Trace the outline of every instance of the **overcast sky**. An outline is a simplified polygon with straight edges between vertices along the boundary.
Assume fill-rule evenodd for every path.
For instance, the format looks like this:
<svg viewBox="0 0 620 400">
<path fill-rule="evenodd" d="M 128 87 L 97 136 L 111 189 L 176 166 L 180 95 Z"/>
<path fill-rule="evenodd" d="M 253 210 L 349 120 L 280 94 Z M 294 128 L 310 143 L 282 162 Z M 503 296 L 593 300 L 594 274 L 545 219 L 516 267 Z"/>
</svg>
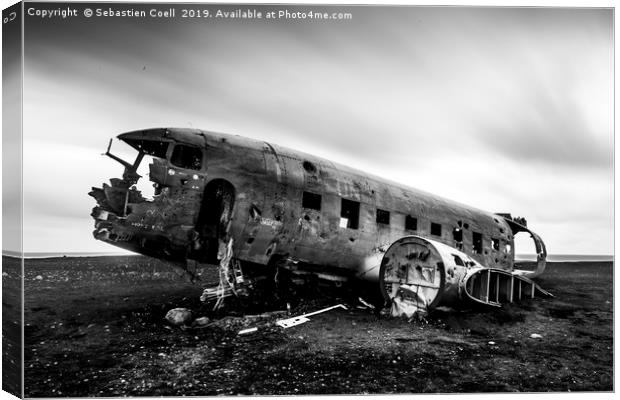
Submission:
<svg viewBox="0 0 620 400">
<path fill-rule="evenodd" d="M 87 195 L 91 188 L 123 173 L 119 164 L 102 156 L 109 138 L 129 130 L 168 126 L 200 128 L 264 140 L 317 155 L 492 212 L 507 212 L 527 218 L 529 226 L 544 238 L 550 254 L 613 254 L 613 22 L 611 9 L 408 7 L 305 7 L 277 6 L 268 9 L 343 11 L 353 13 L 352 21 L 254 21 L 163 19 L 83 18 L 43 20 L 29 16 L 25 25 L 24 140 L 25 252 L 116 251 L 113 247 L 92 239 L 93 221 L 89 215 L 96 201 Z M 212 13 L 226 7 L 208 6 Z"/>
</svg>

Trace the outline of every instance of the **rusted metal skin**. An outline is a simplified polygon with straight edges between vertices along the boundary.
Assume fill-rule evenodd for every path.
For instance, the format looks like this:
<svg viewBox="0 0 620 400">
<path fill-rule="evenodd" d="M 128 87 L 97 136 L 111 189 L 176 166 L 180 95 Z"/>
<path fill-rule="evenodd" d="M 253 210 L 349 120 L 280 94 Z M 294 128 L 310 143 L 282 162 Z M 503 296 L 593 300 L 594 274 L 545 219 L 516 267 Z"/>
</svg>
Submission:
<svg viewBox="0 0 620 400">
<path fill-rule="evenodd" d="M 218 264 L 218 249 L 233 238 L 233 257 L 251 266 L 243 269 L 250 274 L 253 268 L 273 264 L 333 281 L 360 279 L 378 282 L 381 262 L 388 247 L 401 238 L 413 235 L 426 239 L 437 249 L 448 248 L 482 266 L 508 271 L 514 270 L 514 233 L 524 227 L 509 219 L 411 188 L 320 158 L 272 144 L 242 137 L 191 129 L 157 128 L 124 133 L 117 137 L 137 150 L 136 162 L 130 163 L 108 155 L 121 163 L 125 169 L 122 180 L 117 178 L 88 193 L 98 201 L 92 213 L 95 223 L 94 238 L 125 249 L 170 261 L 184 268 L 191 262 Z M 135 172 L 144 155 L 153 156 L 149 177 L 156 187 L 154 199 L 147 199 L 133 186 L 140 177 Z M 543 260 L 543 270 L 546 251 L 540 238 L 525 228 L 534 237 Z"/>
</svg>

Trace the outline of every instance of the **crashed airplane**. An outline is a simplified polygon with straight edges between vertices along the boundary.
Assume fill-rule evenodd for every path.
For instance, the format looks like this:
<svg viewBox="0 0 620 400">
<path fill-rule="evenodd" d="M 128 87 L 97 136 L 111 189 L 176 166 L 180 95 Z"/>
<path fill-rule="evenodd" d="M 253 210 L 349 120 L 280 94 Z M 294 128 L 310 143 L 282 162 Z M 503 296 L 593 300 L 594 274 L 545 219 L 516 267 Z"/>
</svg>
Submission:
<svg viewBox="0 0 620 400">
<path fill-rule="evenodd" d="M 285 285 L 304 284 L 310 281 L 326 280 L 338 285 L 352 281 L 365 281 L 381 292 L 393 315 L 411 315 L 443 305 L 453 307 L 473 302 L 493 306 L 533 297 L 551 295 L 531 280 L 545 270 L 546 248 L 540 237 L 528 228 L 525 219 L 487 212 L 373 176 L 327 160 L 265 142 L 236 136 L 191 129 L 162 128 L 127 132 L 117 137 L 138 152 L 132 164 L 109 152 L 112 140 L 105 154 L 125 166 L 122 178 L 116 178 L 89 193 L 98 203 L 91 214 L 95 220 L 94 238 L 128 250 L 167 261 L 193 275 L 197 266 L 209 265 L 220 270 L 220 286 L 204 291 L 203 300 L 221 300 L 227 296 L 252 296 L 261 281 Z M 516 270 L 514 236 L 521 232 L 531 235 L 537 254 L 536 269 Z M 139 179 L 138 168 L 145 157 L 150 158 L 149 177 L 155 189 L 152 199 L 146 197 L 135 187 Z"/>
</svg>

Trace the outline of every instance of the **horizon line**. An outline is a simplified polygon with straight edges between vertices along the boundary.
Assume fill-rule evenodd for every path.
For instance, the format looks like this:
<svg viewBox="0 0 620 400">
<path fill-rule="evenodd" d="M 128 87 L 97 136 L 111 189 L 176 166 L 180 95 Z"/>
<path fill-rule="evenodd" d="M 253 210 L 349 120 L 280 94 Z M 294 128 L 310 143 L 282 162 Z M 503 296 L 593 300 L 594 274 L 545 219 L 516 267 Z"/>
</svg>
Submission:
<svg viewBox="0 0 620 400">
<path fill-rule="evenodd" d="M 97 252 L 79 251 L 57 252 L 19 252 L 7 250 L 2 250 L 2 255 L 12 257 L 26 258 L 30 259 L 43 258 L 72 257 L 92 257 L 97 256 L 101 257 L 110 256 L 139 256 L 142 254 L 131 252 Z M 604 254 L 562 253 L 547 254 L 547 261 L 554 257 L 608 257 L 614 260 L 614 254 Z M 536 254 L 532 253 L 524 253 L 520 254 L 515 254 L 515 261 L 526 261 L 530 259 L 536 260 Z"/>
</svg>

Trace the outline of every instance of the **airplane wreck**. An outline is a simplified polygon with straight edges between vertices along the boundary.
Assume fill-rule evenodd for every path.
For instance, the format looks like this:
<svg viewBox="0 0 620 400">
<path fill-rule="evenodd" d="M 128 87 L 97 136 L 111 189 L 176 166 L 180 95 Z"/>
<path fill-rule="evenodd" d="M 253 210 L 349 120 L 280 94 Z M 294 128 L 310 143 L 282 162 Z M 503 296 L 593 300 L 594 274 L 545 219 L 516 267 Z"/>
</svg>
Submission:
<svg viewBox="0 0 620 400">
<path fill-rule="evenodd" d="M 253 296 L 261 282 L 270 282 L 278 286 L 303 285 L 316 280 L 330 281 L 336 285 L 356 281 L 366 282 L 379 291 L 395 316 L 426 312 L 441 305 L 454 307 L 473 303 L 496 307 L 523 299 L 551 295 L 531 280 L 545 271 L 546 250 L 542 239 L 529 229 L 524 218 L 512 218 L 510 214 L 490 213 L 392 182 L 330 161 L 265 142 L 236 136 L 191 129 L 162 128 L 127 132 L 117 137 L 137 151 L 136 159 L 130 163 L 111 153 L 109 145 L 106 155 L 124 165 L 123 175 L 88 193 L 98 201 L 91 214 L 95 220 L 94 238 L 121 248 L 167 261 L 193 275 L 197 265 L 207 264 L 219 270 L 220 286 L 206 289 L 201 299 L 221 305 L 226 296 Z M 519 233 L 530 234 L 537 253 L 536 269 L 531 270 L 516 269 L 514 238 Z M 149 177 L 155 189 L 152 198 L 145 197 L 135 186 L 141 177 L 137 172 L 145 157 L 150 158 Z"/>
</svg>

